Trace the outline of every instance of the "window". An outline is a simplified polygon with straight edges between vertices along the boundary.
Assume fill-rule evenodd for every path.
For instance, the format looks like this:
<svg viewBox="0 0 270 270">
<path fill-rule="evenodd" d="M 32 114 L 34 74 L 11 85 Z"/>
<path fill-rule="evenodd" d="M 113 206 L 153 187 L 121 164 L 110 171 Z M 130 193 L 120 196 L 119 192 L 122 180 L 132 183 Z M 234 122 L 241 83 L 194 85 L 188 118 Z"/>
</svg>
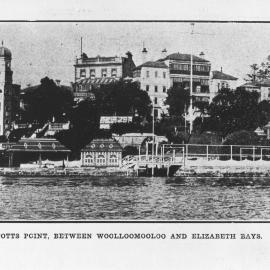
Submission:
<svg viewBox="0 0 270 270">
<path fill-rule="evenodd" d="M 158 71 L 155 71 L 155 78 L 159 77 L 158 76 Z"/>
<path fill-rule="evenodd" d="M 163 78 L 166 78 L 166 72 L 163 72 Z"/>
<path fill-rule="evenodd" d="M 113 78 L 117 77 L 117 69 L 113 68 L 115 69 L 111 69 L 111 77 L 115 77 Z"/>
<path fill-rule="evenodd" d="M 146 85 L 146 91 L 149 92 L 149 85 Z"/>
<path fill-rule="evenodd" d="M 158 109 L 154 109 L 154 118 L 157 118 L 158 116 Z"/>
<path fill-rule="evenodd" d="M 106 162 L 105 157 L 104 155 L 100 154 L 99 156 L 98 154 L 97 161 L 97 165 L 105 165 Z"/>
<path fill-rule="evenodd" d="M 146 71 L 146 77 L 149 78 L 150 76 L 149 71 Z"/>
<path fill-rule="evenodd" d="M 107 77 L 107 69 L 102 69 L 102 71 L 101 74 L 102 72 L 102 77 Z"/>
<path fill-rule="evenodd" d="M 166 93 L 166 86 L 163 86 L 163 93 Z"/>
<path fill-rule="evenodd" d="M 87 154 L 85 157 L 85 164 L 93 164 L 93 162 L 94 160 L 92 155 Z"/>
<path fill-rule="evenodd" d="M 155 86 L 155 92 L 158 92 L 158 86 Z"/>
<path fill-rule="evenodd" d="M 95 69 L 90 69 L 90 77 L 91 79 L 95 78 Z"/>
<path fill-rule="evenodd" d="M 111 154 L 113 155 L 110 155 L 109 162 L 111 164 L 117 164 L 118 162 L 117 156 L 115 154 Z"/>
<path fill-rule="evenodd" d="M 209 83 L 207 79 L 201 79 L 200 81 L 201 85 L 209 85 Z"/>
<path fill-rule="evenodd" d="M 157 100 L 158 101 L 156 96 L 154 99 L 154 104 L 157 104 Z"/>
<path fill-rule="evenodd" d="M 86 77 L 86 73 L 85 69 L 80 69 L 80 76 L 81 78 L 85 78 Z"/>
</svg>

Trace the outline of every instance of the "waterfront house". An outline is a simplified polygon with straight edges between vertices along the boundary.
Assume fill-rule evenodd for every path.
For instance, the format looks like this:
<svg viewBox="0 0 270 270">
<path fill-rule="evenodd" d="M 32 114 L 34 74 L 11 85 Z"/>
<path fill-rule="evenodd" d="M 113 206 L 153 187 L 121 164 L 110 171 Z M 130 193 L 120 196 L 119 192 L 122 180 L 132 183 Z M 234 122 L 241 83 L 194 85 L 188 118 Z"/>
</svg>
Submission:
<svg viewBox="0 0 270 270">
<path fill-rule="evenodd" d="M 210 102 L 215 97 L 222 88 L 225 88 L 236 89 L 237 85 L 238 78 L 235 77 L 231 75 L 227 74 L 223 72 L 222 67 L 220 71 L 215 70 L 211 72 L 213 73 L 212 74 L 209 85 L 210 85 Z"/>
<path fill-rule="evenodd" d="M 16 166 L 22 163 L 32 162 L 33 161 L 37 161 L 41 166 L 42 159 L 59 160 L 68 160 L 68 155 L 72 152 L 68 149 L 57 140 L 53 138 L 25 138 L 13 143 L 3 143 L 2 145 L 6 152 L 9 158 L 9 167 Z"/>
<path fill-rule="evenodd" d="M 122 148 L 120 144 L 112 138 L 107 138 L 109 139 L 95 139 L 91 141 L 91 143 L 84 147 L 81 151 L 81 158 L 82 166 L 93 167 L 118 167 L 121 165 L 122 159 Z"/>
<path fill-rule="evenodd" d="M 91 92 L 92 88 L 96 88 L 102 85 L 110 84 L 116 82 L 121 78 L 132 77 L 132 72 L 135 67 L 135 65 L 133 61 L 131 52 L 127 52 L 126 57 L 120 56 L 115 56 L 105 57 L 103 56 L 89 57 L 84 53 L 81 54 L 80 58 L 77 58 L 74 66 L 75 70 L 75 82 L 73 86 L 74 96 L 75 100 L 79 101 L 89 97 L 91 98 L 92 93 Z"/>
<path fill-rule="evenodd" d="M 138 66 L 134 69 L 133 74 L 134 80 L 139 82 L 142 90 L 146 91 L 151 99 L 154 106 L 154 114 L 155 118 L 161 118 L 162 113 L 166 113 L 167 109 L 164 103 L 166 99 L 167 95 L 167 91 L 170 87 L 169 67 L 165 63 L 161 62 L 148 61 Z"/>
</svg>

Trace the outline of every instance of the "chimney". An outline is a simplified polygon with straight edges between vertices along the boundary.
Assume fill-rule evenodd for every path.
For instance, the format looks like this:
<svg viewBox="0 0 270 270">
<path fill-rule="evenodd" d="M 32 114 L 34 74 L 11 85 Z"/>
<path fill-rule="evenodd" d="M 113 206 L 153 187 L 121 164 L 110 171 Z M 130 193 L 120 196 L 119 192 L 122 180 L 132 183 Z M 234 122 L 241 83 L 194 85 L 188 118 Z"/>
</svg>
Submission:
<svg viewBox="0 0 270 270">
<path fill-rule="evenodd" d="M 128 59 L 132 59 L 132 55 L 133 56 L 131 52 L 129 50 L 126 54 Z"/>
<path fill-rule="evenodd" d="M 145 63 L 147 60 L 148 52 L 146 48 L 144 47 L 142 51 L 142 63 Z"/>
<path fill-rule="evenodd" d="M 163 59 L 167 57 L 167 52 L 166 48 L 164 48 L 161 53 L 161 55 L 162 59 Z"/>
<path fill-rule="evenodd" d="M 199 54 L 200 58 L 205 59 L 205 55 L 204 52 L 202 52 Z"/>
<path fill-rule="evenodd" d="M 223 73 L 223 68 L 221 66 L 221 73 Z"/>
</svg>

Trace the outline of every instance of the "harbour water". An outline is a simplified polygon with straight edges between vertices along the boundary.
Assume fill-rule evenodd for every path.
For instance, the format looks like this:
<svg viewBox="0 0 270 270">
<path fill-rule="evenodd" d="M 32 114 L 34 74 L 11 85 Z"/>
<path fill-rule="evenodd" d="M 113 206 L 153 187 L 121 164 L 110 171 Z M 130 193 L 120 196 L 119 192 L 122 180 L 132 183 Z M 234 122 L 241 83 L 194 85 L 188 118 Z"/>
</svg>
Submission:
<svg viewBox="0 0 270 270">
<path fill-rule="evenodd" d="M 252 220 L 270 219 L 270 178 L 208 178 L 176 177 L 168 178 L 96 177 L 18 177 L 0 177 L 0 220 L 133 220 Z"/>
</svg>

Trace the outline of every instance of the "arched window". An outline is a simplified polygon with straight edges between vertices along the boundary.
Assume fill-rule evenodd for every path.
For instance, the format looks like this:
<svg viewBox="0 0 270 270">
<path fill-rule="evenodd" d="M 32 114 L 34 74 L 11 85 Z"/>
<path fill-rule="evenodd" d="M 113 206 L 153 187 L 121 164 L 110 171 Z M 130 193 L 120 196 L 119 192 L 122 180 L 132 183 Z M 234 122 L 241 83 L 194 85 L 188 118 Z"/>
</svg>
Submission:
<svg viewBox="0 0 270 270">
<path fill-rule="evenodd" d="M 115 154 L 111 154 L 109 159 L 109 163 L 112 164 L 117 164 L 118 162 L 117 156 Z"/>
<path fill-rule="evenodd" d="M 89 154 L 88 153 L 85 157 L 85 163 L 88 164 L 93 164 L 93 163 L 94 159 L 93 161 L 93 156 Z"/>
<path fill-rule="evenodd" d="M 105 156 L 101 154 L 99 156 L 98 154 L 97 160 L 97 164 L 100 165 L 105 165 L 106 161 Z"/>
</svg>

